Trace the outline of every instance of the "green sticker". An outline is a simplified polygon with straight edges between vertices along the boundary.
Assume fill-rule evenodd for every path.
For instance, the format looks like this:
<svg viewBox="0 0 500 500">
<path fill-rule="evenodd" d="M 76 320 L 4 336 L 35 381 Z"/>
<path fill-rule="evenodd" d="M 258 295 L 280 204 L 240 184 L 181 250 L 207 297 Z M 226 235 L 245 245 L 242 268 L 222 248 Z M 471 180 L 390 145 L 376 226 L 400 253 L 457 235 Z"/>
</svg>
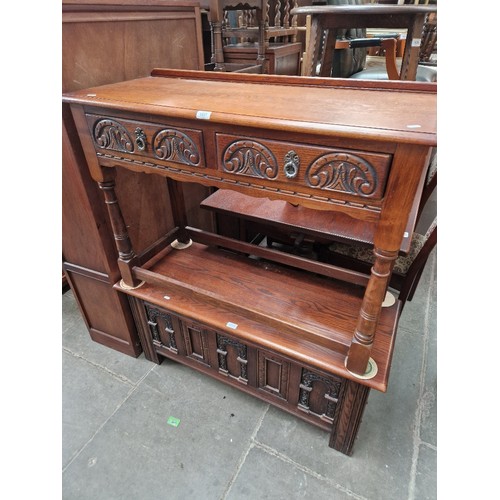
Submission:
<svg viewBox="0 0 500 500">
<path fill-rule="evenodd" d="M 170 416 L 167 421 L 167 424 L 176 427 L 178 427 L 180 423 L 180 419 Z"/>
</svg>

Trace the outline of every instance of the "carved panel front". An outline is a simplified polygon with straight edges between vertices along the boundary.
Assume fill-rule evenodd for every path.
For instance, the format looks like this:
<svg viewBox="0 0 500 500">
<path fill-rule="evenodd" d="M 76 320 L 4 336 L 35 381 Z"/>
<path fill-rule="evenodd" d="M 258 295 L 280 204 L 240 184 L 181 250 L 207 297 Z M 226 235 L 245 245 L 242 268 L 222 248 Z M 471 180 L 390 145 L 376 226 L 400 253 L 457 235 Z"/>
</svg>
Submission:
<svg viewBox="0 0 500 500">
<path fill-rule="evenodd" d="M 300 388 L 298 409 L 307 413 L 318 417 L 329 422 L 333 422 L 343 383 L 342 379 L 332 376 L 326 377 L 303 367 Z"/>
<path fill-rule="evenodd" d="M 186 134 L 178 130 L 171 128 L 167 128 L 159 131 L 153 136 L 153 153 L 156 158 L 162 160 L 167 160 L 192 166 L 199 166 L 201 157 L 199 149 L 191 138 Z"/>
<path fill-rule="evenodd" d="M 202 131 L 172 125 L 164 125 L 88 114 L 87 121 L 98 155 L 104 155 L 114 157 L 118 159 L 134 159 L 138 162 L 154 167 L 157 162 L 159 167 L 172 164 L 184 167 L 205 168 L 205 156 Z"/>
<path fill-rule="evenodd" d="M 342 152 L 339 153 L 336 152 L 323 155 L 310 164 L 306 171 L 306 182 L 310 187 L 334 191 L 344 192 L 364 197 L 370 197 L 381 191 L 380 179 L 376 170 L 369 162 L 356 155 Z"/>
<path fill-rule="evenodd" d="M 135 149 L 134 141 L 131 136 L 123 125 L 117 121 L 112 119 L 100 119 L 94 124 L 92 136 L 97 147 L 113 151 L 133 153 Z"/>
<path fill-rule="evenodd" d="M 186 322 L 181 322 L 182 330 L 186 348 L 186 353 L 187 357 L 208 366 L 211 366 L 209 352 L 208 337 L 207 339 L 208 332 L 204 330 L 198 325 Z"/>
<path fill-rule="evenodd" d="M 369 210 L 377 210 L 383 197 L 392 159 L 391 154 L 362 151 L 346 150 L 295 143 L 217 133 L 217 143 L 218 171 L 233 177 L 236 184 L 259 187 L 262 191 L 279 192 L 298 197 L 322 200 L 334 200 L 336 204 L 354 204 L 359 208 L 365 207 Z"/>
<path fill-rule="evenodd" d="M 236 140 L 230 143 L 225 149 L 222 154 L 222 168 L 224 172 L 232 173 L 246 176 L 266 179 L 270 180 L 275 179 L 278 173 L 278 166 L 277 161 L 272 152 L 262 143 L 255 140 L 245 140 Z"/>
<path fill-rule="evenodd" d="M 148 304 L 145 304 L 146 314 L 148 321 L 148 326 L 153 339 L 153 343 L 159 346 L 177 354 L 178 350 L 173 327 L 171 315 L 157 308 Z"/>
<path fill-rule="evenodd" d="M 263 351 L 258 351 L 258 388 L 287 401 L 288 395 L 288 384 L 290 368 L 290 363 L 279 357 Z"/>
<path fill-rule="evenodd" d="M 236 340 L 220 334 L 217 334 L 217 349 L 219 368 L 219 373 L 233 378 L 246 385 L 248 383 L 247 366 L 248 361 L 247 356 L 247 346 Z"/>
</svg>

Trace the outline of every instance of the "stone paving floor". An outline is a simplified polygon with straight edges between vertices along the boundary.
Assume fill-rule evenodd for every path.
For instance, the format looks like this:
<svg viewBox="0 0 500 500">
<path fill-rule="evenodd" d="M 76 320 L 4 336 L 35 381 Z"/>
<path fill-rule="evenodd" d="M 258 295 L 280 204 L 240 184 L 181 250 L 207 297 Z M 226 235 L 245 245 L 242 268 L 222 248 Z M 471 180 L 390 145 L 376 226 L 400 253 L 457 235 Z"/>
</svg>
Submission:
<svg viewBox="0 0 500 500">
<path fill-rule="evenodd" d="M 157 366 L 141 356 L 135 359 L 91 341 L 71 290 L 62 296 L 62 499 L 67 500 L 187 500 L 306 499 L 329 500 L 431 500 L 437 498 L 437 474 L 436 259 L 436 252 L 432 253 L 414 298 L 406 304 L 399 325 L 388 392 L 371 391 L 352 456 L 348 457 L 327 447 L 328 434 L 263 402 L 169 360 Z M 181 419 L 178 428 L 167 424 L 169 415 Z"/>
</svg>

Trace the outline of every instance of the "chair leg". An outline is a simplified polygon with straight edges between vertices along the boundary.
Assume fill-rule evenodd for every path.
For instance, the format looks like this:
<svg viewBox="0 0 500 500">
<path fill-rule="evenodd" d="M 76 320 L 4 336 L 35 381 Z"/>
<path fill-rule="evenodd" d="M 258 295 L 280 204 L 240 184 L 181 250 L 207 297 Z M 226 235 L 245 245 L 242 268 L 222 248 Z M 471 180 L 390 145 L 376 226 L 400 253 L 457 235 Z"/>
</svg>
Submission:
<svg viewBox="0 0 500 500">
<path fill-rule="evenodd" d="M 403 309 L 406 301 L 411 301 L 413 297 L 417 287 L 425 266 L 425 262 L 420 270 L 419 269 L 412 279 L 406 278 L 402 287 L 399 294 L 398 298 L 401 302 L 401 309 Z"/>
</svg>

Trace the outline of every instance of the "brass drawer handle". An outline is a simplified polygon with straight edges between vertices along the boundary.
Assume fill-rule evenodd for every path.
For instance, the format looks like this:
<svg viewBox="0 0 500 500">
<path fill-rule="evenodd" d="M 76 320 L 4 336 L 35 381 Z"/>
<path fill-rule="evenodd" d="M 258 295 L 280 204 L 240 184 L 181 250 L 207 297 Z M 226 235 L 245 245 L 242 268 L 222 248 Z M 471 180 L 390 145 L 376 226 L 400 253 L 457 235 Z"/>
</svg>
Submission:
<svg viewBox="0 0 500 500">
<path fill-rule="evenodd" d="M 146 135 L 142 129 L 138 127 L 135 131 L 136 139 L 135 141 L 139 151 L 143 151 L 146 149 L 147 139 Z"/>
<path fill-rule="evenodd" d="M 285 175 L 288 179 L 292 179 L 296 177 L 298 173 L 298 171 L 300 164 L 300 160 L 298 155 L 295 151 L 291 150 L 285 156 L 284 171 Z"/>
</svg>

